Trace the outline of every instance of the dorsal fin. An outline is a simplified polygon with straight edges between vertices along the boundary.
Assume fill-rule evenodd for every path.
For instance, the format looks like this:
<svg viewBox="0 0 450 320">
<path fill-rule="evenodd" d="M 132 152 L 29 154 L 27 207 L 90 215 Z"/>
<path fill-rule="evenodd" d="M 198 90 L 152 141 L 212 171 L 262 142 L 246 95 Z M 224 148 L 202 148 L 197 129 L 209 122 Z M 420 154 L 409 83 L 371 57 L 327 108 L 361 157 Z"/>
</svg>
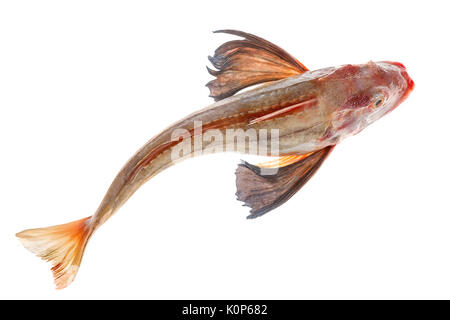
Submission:
<svg viewBox="0 0 450 320">
<path fill-rule="evenodd" d="M 270 42 L 264 39 L 251 34 L 235 30 L 219 30 L 214 33 L 226 33 L 235 35 L 245 38 L 242 40 L 233 40 L 225 43 L 216 49 L 213 57 L 208 57 L 212 64 L 217 70 L 213 70 L 207 67 L 208 72 L 216 78 L 205 85 L 210 89 L 210 96 L 217 101 L 226 98 L 247 87 L 266 82 L 278 80 L 300 74 L 308 70 L 305 66 L 284 50 Z"/>
<path fill-rule="evenodd" d="M 330 152 L 333 150 L 334 146 L 329 146 L 302 157 L 298 157 L 296 162 L 289 161 L 290 164 L 286 166 L 279 165 L 275 174 L 267 175 L 262 175 L 262 167 L 257 166 L 244 162 L 239 165 L 236 171 L 236 182 L 237 190 L 236 194 L 239 200 L 244 202 L 247 206 L 251 207 L 251 214 L 246 218 L 256 218 L 272 210 L 281 205 L 288 200 L 298 191 L 299 191 L 319 168 Z M 275 167 L 271 165 L 264 167 Z"/>
</svg>

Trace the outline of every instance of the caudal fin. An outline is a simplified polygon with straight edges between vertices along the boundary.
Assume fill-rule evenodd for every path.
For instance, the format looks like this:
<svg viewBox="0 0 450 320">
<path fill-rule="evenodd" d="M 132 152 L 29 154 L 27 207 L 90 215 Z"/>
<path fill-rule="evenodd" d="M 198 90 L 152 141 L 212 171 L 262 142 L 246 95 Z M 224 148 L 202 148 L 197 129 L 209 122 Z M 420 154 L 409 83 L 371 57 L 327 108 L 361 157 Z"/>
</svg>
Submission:
<svg viewBox="0 0 450 320">
<path fill-rule="evenodd" d="M 25 230 L 16 234 L 23 246 L 44 260 L 51 262 L 54 279 L 57 289 L 62 289 L 68 286 L 74 280 L 81 262 L 85 247 L 89 238 L 92 235 L 91 216 L 83 219 L 66 224 L 43 228 Z"/>
</svg>

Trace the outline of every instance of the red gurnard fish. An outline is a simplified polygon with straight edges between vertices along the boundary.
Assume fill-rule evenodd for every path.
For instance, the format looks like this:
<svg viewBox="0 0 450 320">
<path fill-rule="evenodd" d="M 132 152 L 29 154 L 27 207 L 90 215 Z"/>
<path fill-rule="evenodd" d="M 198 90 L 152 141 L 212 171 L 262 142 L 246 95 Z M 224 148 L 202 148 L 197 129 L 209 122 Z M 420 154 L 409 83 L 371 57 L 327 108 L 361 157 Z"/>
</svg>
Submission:
<svg viewBox="0 0 450 320">
<path fill-rule="evenodd" d="M 215 70 L 208 68 L 209 73 L 216 78 L 207 84 L 215 103 L 182 119 L 148 141 L 124 166 L 113 181 L 95 214 L 86 218 L 63 225 L 22 231 L 16 235 L 26 248 L 53 265 L 52 270 L 57 288 L 64 288 L 72 282 L 79 268 L 86 245 L 92 234 L 120 208 L 141 185 L 160 172 L 187 156 L 202 154 L 212 143 L 195 144 L 195 138 L 212 130 L 217 134 L 225 134 L 230 130 L 266 130 L 267 141 L 277 139 L 277 160 L 255 166 L 243 161 L 236 170 L 237 197 L 252 209 L 249 218 L 255 218 L 281 205 L 300 189 L 318 169 L 337 143 L 346 137 L 357 133 L 398 106 L 413 91 L 414 83 L 401 63 L 387 61 L 332 67 L 311 71 L 281 48 L 257 36 L 234 30 L 222 30 L 217 32 L 228 33 L 244 38 L 227 42 L 216 49 L 214 56 L 209 58 Z M 231 148 L 228 140 L 222 142 L 222 150 L 233 151 L 242 146 L 245 152 L 260 155 L 268 155 L 260 148 L 252 149 L 248 147 L 249 141 L 242 140 L 237 142 L 233 139 Z M 189 139 L 194 138 L 181 159 L 174 159 L 173 152 Z M 182 128 L 184 134 L 174 139 L 172 133 Z M 247 139 L 259 143 L 262 138 L 256 135 Z M 277 168 L 271 175 L 262 172 L 267 168 Z M 237 94 L 241 90 L 258 84 L 256 88 Z M 200 131 L 195 129 L 195 123 L 202 123 Z M 271 129 L 277 129 L 276 137 Z"/>
</svg>

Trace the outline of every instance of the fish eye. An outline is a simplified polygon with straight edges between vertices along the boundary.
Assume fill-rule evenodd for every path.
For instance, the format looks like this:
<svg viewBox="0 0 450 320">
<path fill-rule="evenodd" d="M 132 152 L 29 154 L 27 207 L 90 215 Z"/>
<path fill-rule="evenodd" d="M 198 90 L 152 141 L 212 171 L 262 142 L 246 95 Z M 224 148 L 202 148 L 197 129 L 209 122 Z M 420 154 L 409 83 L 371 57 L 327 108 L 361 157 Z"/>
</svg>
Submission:
<svg viewBox="0 0 450 320">
<path fill-rule="evenodd" d="M 376 94 L 373 100 L 371 101 L 374 101 L 372 105 L 374 107 L 378 107 L 382 106 L 385 100 L 385 96 L 382 94 Z"/>
</svg>

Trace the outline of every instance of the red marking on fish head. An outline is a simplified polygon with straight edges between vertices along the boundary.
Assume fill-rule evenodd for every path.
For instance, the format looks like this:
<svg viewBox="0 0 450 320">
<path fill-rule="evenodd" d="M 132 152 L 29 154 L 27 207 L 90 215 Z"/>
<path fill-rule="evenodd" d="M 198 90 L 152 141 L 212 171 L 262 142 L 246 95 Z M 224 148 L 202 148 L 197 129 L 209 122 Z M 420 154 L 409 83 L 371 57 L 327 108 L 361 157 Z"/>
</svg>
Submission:
<svg viewBox="0 0 450 320">
<path fill-rule="evenodd" d="M 405 69 L 405 70 L 402 71 L 402 75 L 406 81 L 407 83 L 407 88 L 404 93 L 401 99 L 401 103 L 402 102 L 407 98 L 414 88 L 415 87 L 415 83 L 414 82 Z"/>
<path fill-rule="evenodd" d="M 407 82 L 407 88 L 404 93 L 402 97 L 401 102 L 402 102 L 407 98 L 414 88 L 415 87 L 415 83 L 414 82 L 406 71 L 406 70 L 402 72 L 402 76 L 404 77 Z"/>
<path fill-rule="evenodd" d="M 370 104 L 371 98 L 370 96 L 364 93 L 364 94 L 355 95 L 351 97 L 343 104 L 342 108 L 345 109 L 356 109 L 362 107 L 364 107 Z"/>
</svg>

